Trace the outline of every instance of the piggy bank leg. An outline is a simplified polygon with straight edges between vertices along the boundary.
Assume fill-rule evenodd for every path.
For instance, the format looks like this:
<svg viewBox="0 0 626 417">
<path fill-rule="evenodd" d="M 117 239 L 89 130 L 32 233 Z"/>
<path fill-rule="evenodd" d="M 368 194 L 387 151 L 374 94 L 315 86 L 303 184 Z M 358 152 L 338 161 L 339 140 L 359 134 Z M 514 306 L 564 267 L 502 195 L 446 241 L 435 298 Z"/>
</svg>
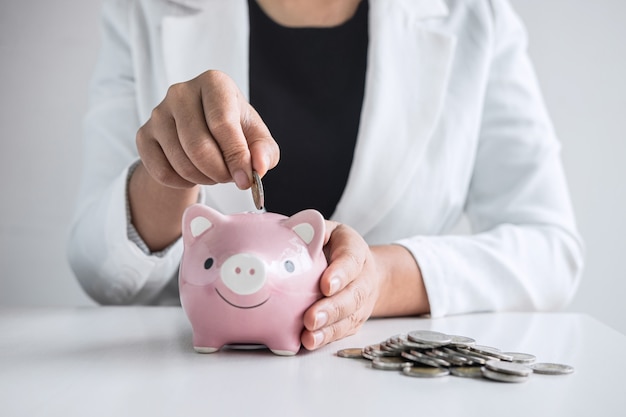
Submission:
<svg viewBox="0 0 626 417">
<path fill-rule="evenodd" d="M 213 353 L 217 351 L 218 349 L 216 348 L 208 347 L 194 346 L 194 350 L 198 353 L 202 353 L 204 354 L 209 353 Z"/>
<path fill-rule="evenodd" d="M 199 353 L 212 353 L 218 351 L 223 344 L 209 338 L 204 337 L 200 337 L 198 334 L 194 333 L 193 338 L 193 346 L 195 351 Z"/>
<path fill-rule="evenodd" d="M 270 347 L 271 352 L 277 355 L 282 356 L 295 356 L 299 349 L 295 351 L 286 350 L 272 349 Z"/>
<path fill-rule="evenodd" d="M 281 356 L 292 356 L 297 354 L 300 349 L 301 345 L 299 335 L 297 336 L 299 337 L 286 339 L 278 340 L 274 343 L 267 344 L 267 347 L 275 354 Z"/>
</svg>

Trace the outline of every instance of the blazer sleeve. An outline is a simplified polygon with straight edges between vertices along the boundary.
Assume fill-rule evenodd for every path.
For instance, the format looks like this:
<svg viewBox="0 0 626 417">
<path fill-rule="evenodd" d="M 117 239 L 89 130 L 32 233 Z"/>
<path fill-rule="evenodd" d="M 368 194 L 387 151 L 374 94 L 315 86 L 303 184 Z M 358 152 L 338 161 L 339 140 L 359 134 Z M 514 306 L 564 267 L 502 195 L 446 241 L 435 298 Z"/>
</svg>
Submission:
<svg viewBox="0 0 626 417">
<path fill-rule="evenodd" d="M 134 3 L 126 0 L 104 1 L 102 12 L 102 26 L 101 49 L 89 89 L 89 106 L 84 120 L 83 171 L 76 210 L 71 227 L 67 248 L 69 263 L 82 287 L 95 301 L 105 304 L 143 304 L 176 302 L 176 293 L 172 294 L 171 300 L 162 299 L 165 287 L 175 278 L 182 251 L 180 240 L 158 256 L 145 253 L 128 238 L 129 222 L 127 207 L 126 188 L 129 167 L 138 159 L 135 143 L 136 132 L 140 125 L 137 106 L 136 89 L 133 61 L 135 57 L 129 43 L 131 34 L 128 21 Z"/>
<path fill-rule="evenodd" d="M 471 235 L 435 236 L 421 236 L 398 241 L 413 253 L 421 269 L 433 316 L 482 311 L 525 310 L 552 310 L 564 306 L 574 294 L 582 273 L 584 248 L 576 226 L 560 155 L 560 148 L 543 102 L 535 75 L 527 54 L 527 38 L 524 26 L 506 1 L 493 0 L 492 4 L 494 39 L 476 159 L 465 209 L 472 231 Z"/>
</svg>

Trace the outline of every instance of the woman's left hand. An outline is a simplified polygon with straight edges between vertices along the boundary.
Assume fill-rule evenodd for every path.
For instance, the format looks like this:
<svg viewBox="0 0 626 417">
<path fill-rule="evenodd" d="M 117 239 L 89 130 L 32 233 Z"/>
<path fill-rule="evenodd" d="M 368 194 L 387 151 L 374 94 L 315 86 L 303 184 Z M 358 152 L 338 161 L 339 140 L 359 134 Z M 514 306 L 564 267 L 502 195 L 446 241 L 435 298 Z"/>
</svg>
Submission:
<svg viewBox="0 0 626 417">
<path fill-rule="evenodd" d="M 326 221 L 325 252 L 329 263 L 320 280 L 320 288 L 325 297 L 313 304 L 304 314 L 304 329 L 301 340 L 306 349 L 312 350 L 334 341 L 355 333 L 372 314 L 381 290 L 382 280 L 385 275 L 380 271 L 375 254 L 361 236 L 349 226 L 330 221 Z"/>
</svg>

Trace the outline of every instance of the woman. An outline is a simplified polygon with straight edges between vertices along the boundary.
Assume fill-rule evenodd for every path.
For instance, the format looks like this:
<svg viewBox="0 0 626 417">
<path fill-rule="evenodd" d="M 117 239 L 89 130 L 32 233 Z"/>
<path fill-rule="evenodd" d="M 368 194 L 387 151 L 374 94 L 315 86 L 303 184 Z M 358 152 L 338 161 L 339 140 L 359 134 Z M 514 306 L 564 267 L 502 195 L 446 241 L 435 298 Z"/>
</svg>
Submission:
<svg viewBox="0 0 626 417">
<path fill-rule="evenodd" d="M 265 179 L 269 210 L 286 214 L 305 208 L 318 208 L 328 218 L 326 252 L 330 263 L 319 283 L 325 296 L 305 312 L 302 344 L 311 350 L 355 332 L 368 317 L 425 314 L 438 316 L 478 311 L 554 309 L 566 304 L 575 291 L 582 270 L 582 242 L 578 236 L 559 155 L 559 147 L 527 56 L 525 30 L 506 0 L 443 1 L 337 0 L 175 0 L 167 1 L 113 0 L 105 2 L 103 45 L 92 84 L 90 107 L 86 117 L 85 172 L 69 246 L 70 263 L 83 287 L 97 302 L 158 304 L 177 300 L 176 274 L 181 255 L 180 220 L 184 208 L 198 200 L 228 214 L 253 209 L 248 190 L 254 169 Z M 465 214 L 473 230 L 471 235 L 452 235 L 453 228 Z"/>
</svg>

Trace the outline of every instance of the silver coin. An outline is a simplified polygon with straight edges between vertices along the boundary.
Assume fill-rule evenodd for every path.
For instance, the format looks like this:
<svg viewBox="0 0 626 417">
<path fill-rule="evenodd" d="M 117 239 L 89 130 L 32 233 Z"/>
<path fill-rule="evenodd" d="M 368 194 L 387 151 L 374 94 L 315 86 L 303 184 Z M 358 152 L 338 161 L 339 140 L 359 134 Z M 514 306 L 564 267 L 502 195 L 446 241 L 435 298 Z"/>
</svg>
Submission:
<svg viewBox="0 0 626 417">
<path fill-rule="evenodd" d="M 541 374 L 554 375 L 558 375 L 569 374 L 574 372 L 574 368 L 569 365 L 553 363 L 535 363 L 528 366 L 536 373 Z"/>
<path fill-rule="evenodd" d="M 483 376 L 482 372 L 480 367 L 476 366 L 460 366 L 458 367 L 453 367 L 449 369 L 450 373 L 455 376 L 467 378 L 482 378 Z"/>
<path fill-rule="evenodd" d="M 405 366 L 402 371 L 404 375 L 415 377 L 430 378 L 439 377 L 449 375 L 449 370 L 444 368 L 423 367 Z"/>
<path fill-rule="evenodd" d="M 536 358 L 534 355 L 525 353 L 513 352 L 503 352 L 503 354 L 507 355 L 512 357 L 513 361 L 513 362 L 520 363 L 528 364 L 533 363 L 535 362 Z"/>
<path fill-rule="evenodd" d="M 451 344 L 455 346 L 472 346 L 476 344 L 476 341 L 473 339 L 468 337 L 456 335 L 451 335 Z"/>
<path fill-rule="evenodd" d="M 468 360 L 462 357 L 436 349 L 424 352 L 425 354 L 432 357 L 441 359 L 453 365 L 460 366 L 467 364 Z"/>
<path fill-rule="evenodd" d="M 251 189 L 254 202 L 255 206 L 258 210 L 262 210 L 264 207 L 264 191 L 261 179 L 257 172 L 253 170 L 252 174 L 253 178 L 253 181 Z"/>
<path fill-rule="evenodd" d="M 486 362 L 485 367 L 490 370 L 495 372 L 504 373 L 512 375 L 523 376 L 529 376 L 533 371 L 525 365 L 519 363 L 502 361 L 498 360 L 490 360 Z"/>
<path fill-rule="evenodd" d="M 519 382 L 526 382 L 529 378 L 528 376 L 524 376 L 514 375 L 492 371 L 484 366 L 480 368 L 482 373 L 484 377 L 489 379 L 501 382 L 510 382 L 514 383 Z"/>
<path fill-rule="evenodd" d="M 376 369 L 385 370 L 399 370 L 403 369 L 403 367 L 411 365 L 411 362 L 403 358 L 399 357 L 382 357 L 380 358 L 375 358 L 372 362 L 372 367 Z"/>
<path fill-rule="evenodd" d="M 382 350 L 382 349 L 379 351 L 374 351 L 374 356 L 381 357 L 399 357 L 401 353 L 401 351 L 391 350 Z"/>
<path fill-rule="evenodd" d="M 387 357 L 400 356 L 400 352 L 390 351 L 379 349 L 365 349 L 364 352 L 374 357 Z"/>
<path fill-rule="evenodd" d="M 405 338 L 406 336 L 402 334 L 399 334 L 392 336 L 387 339 L 386 342 L 394 344 L 402 344 L 400 343 L 403 337 Z"/>
<path fill-rule="evenodd" d="M 444 360 L 428 356 L 420 352 L 411 349 L 410 353 L 413 357 L 415 361 L 419 362 L 419 363 L 434 367 L 444 367 L 446 368 L 450 366 L 450 363 Z M 403 355 L 407 352 L 403 352 Z"/>
<path fill-rule="evenodd" d="M 451 341 L 451 337 L 443 333 L 427 330 L 418 330 L 409 332 L 407 336 L 409 340 L 413 342 L 420 343 L 432 346 L 441 346 L 449 344 Z"/>
<path fill-rule="evenodd" d="M 372 355 L 371 355 L 366 351 L 364 350 L 362 353 L 362 357 L 371 361 L 373 361 L 376 357 Z"/>
<path fill-rule="evenodd" d="M 452 349 L 451 349 L 444 347 L 443 350 L 450 358 L 453 358 L 452 363 L 456 363 L 460 366 L 470 365 L 473 361 L 469 358 Z"/>
<path fill-rule="evenodd" d="M 474 345 L 469 347 L 470 350 L 489 357 L 507 361 L 512 361 L 513 359 L 511 356 L 504 354 L 498 349 L 493 347 L 478 345 Z"/>
<path fill-rule="evenodd" d="M 392 342 L 388 340 L 380 344 L 380 349 L 385 351 L 394 352 L 400 352 L 404 350 L 404 347 L 398 344 Z"/>
<path fill-rule="evenodd" d="M 476 352 L 469 351 L 468 349 L 462 349 L 458 348 L 460 349 L 455 350 L 458 354 L 464 357 L 469 360 L 469 361 L 477 364 L 484 365 L 488 359 L 489 360 L 493 359 L 495 358 L 489 356 L 480 354 Z"/>
<path fill-rule="evenodd" d="M 338 351 L 337 352 L 337 356 L 345 358 L 363 358 L 363 350 L 360 348 L 345 348 L 347 349 L 342 349 Z"/>
<path fill-rule="evenodd" d="M 403 351 L 400 356 L 411 361 L 415 363 L 419 363 L 419 359 L 414 355 L 413 355 L 409 352 Z"/>
<path fill-rule="evenodd" d="M 405 348 L 410 349 L 428 349 L 432 348 L 432 346 L 427 344 L 414 342 L 409 340 L 407 336 L 404 336 L 406 337 L 400 339 L 399 343 Z"/>
</svg>

